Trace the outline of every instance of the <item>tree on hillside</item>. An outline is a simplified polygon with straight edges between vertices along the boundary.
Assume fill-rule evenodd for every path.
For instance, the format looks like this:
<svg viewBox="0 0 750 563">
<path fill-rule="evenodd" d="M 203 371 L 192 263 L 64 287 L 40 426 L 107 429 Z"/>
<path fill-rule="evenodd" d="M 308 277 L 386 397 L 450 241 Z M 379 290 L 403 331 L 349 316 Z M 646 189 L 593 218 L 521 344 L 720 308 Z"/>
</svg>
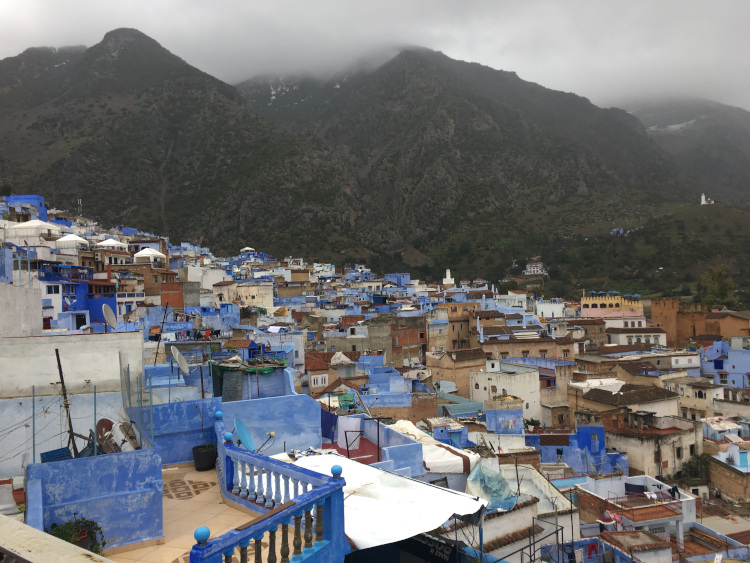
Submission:
<svg viewBox="0 0 750 563">
<path fill-rule="evenodd" d="M 699 293 L 703 301 L 707 304 L 709 308 L 716 306 L 724 306 L 730 309 L 736 309 L 739 304 L 734 291 L 734 283 L 727 271 L 726 265 L 722 264 L 703 273 L 699 287 Z"/>
</svg>

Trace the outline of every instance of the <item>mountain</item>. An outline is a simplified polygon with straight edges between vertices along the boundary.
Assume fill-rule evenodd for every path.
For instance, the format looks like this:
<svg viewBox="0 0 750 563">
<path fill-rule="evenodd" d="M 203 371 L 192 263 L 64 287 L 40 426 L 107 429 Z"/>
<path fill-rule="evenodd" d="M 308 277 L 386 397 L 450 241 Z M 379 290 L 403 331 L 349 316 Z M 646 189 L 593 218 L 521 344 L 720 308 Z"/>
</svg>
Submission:
<svg viewBox="0 0 750 563">
<path fill-rule="evenodd" d="M 750 111 L 707 100 L 683 99 L 671 99 L 654 102 L 632 103 L 632 114 L 640 119 L 647 128 L 649 135 L 662 147 L 684 174 L 702 186 L 708 197 L 734 204 L 750 205 Z"/>
<path fill-rule="evenodd" d="M 447 266 L 465 277 L 502 278 L 512 264 L 540 254 L 572 286 L 600 273 L 636 279 L 668 245 L 651 248 L 646 239 L 630 257 L 627 240 L 659 236 L 663 216 L 686 202 L 696 202 L 702 186 L 687 177 L 635 116 L 616 108 L 603 109 L 574 94 L 557 92 L 523 80 L 514 73 L 450 59 L 441 53 L 415 48 L 403 50 L 382 64 L 320 81 L 310 77 L 256 78 L 234 87 L 201 72 L 135 29 L 118 29 L 90 48 L 32 49 L 0 62 L 0 191 L 43 193 L 53 206 L 73 208 L 80 197 L 85 211 L 107 225 L 125 224 L 210 245 L 217 253 L 232 253 L 246 244 L 280 255 L 300 254 L 311 260 L 364 261 L 377 270 L 408 267 L 421 277 L 438 278 Z M 640 233 L 615 245 L 608 233 L 615 227 Z M 703 261 L 717 257 L 715 245 Z"/>
<path fill-rule="evenodd" d="M 323 137 L 347 162 L 364 188 L 361 220 L 378 246 L 397 250 L 413 245 L 433 256 L 442 252 L 453 242 L 472 241 L 492 248 L 501 239 L 527 240 L 529 231 L 538 233 L 542 221 L 545 234 L 564 237 L 580 225 L 638 216 L 655 211 L 663 199 L 679 201 L 692 186 L 683 180 L 637 119 L 620 109 L 602 109 L 573 94 L 554 91 L 523 80 L 513 73 L 451 59 L 441 53 L 420 49 L 405 50 L 374 71 L 351 72 L 323 82 L 307 77 L 259 77 L 236 85 L 258 114 L 294 133 L 312 132 Z"/>
<path fill-rule="evenodd" d="M 192 67 L 137 30 L 121 29 L 107 33 L 100 43 L 87 49 L 33 49 L 0 62 L 0 177 L 4 191 L 43 193 L 53 205 L 73 208 L 78 197 L 83 200 L 84 211 L 108 224 L 127 223 L 174 237 L 205 241 L 221 252 L 231 252 L 248 243 L 260 245 L 274 241 L 278 250 L 285 236 L 331 228 L 345 230 L 351 207 L 345 190 L 357 182 L 320 137 L 291 135 L 256 115 L 232 87 Z"/>
</svg>

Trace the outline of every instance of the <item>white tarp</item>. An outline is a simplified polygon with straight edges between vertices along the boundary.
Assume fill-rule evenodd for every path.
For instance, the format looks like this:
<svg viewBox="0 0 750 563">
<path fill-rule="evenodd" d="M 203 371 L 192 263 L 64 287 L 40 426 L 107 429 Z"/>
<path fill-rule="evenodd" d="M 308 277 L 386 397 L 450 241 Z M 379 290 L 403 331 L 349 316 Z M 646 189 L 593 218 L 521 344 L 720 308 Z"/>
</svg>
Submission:
<svg viewBox="0 0 750 563">
<path fill-rule="evenodd" d="M 424 465 L 428 471 L 436 473 L 462 473 L 469 474 L 480 459 L 478 454 L 441 443 L 425 432 L 417 428 L 411 421 L 401 420 L 389 426 L 393 429 L 422 443 Z"/>
<path fill-rule="evenodd" d="M 340 464 L 346 484 L 343 490 L 346 534 L 360 550 L 391 543 L 409 538 L 415 535 L 433 530 L 450 520 L 453 514 L 464 515 L 474 514 L 487 503 L 482 499 L 428 484 L 371 467 L 338 455 L 306 456 L 298 459 L 295 464 L 330 476 L 332 466 Z"/>
</svg>

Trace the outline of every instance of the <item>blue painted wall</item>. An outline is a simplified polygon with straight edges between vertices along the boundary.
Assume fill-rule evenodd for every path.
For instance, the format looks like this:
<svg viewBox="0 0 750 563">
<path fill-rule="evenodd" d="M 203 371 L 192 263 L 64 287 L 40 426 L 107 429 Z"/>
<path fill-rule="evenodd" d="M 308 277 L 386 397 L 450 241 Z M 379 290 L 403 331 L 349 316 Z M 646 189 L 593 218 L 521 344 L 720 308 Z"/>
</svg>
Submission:
<svg viewBox="0 0 750 563">
<path fill-rule="evenodd" d="M 488 431 L 498 434 L 524 434 L 523 409 L 508 409 L 506 410 L 489 410 L 485 411 L 485 419 Z"/>
<path fill-rule="evenodd" d="M 562 450 L 563 462 L 567 464 L 575 471 L 576 475 L 601 474 L 612 473 L 621 470 L 627 475 L 628 469 L 627 454 L 620 452 L 607 452 L 605 447 L 604 426 L 582 426 L 577 428 L 577 432 L 569 435 L 569 446 L 541 446 L 540 441 L 540 434 L 525 434 L 526 445 L 539 450 L 542 463 L 558 463 L 558 450 Z"/>
<path fill-rule="evenodd" d="M 213 398 L 203 400 L 178 402 L 153 405 L 153 421 L 155 446 L 159 447 L 163 465 L 193 462 L 192 447 L 207 443 L 215 444 L 215 436 L 213 431 L 214 419 L 214 412 L 221 409 L 221 398 Z M 151 413 L 150 409 L 144 409 L 144 438 L 151 438 Z M 204 431 L 201 430 L 201 413 L 203 413 L 203 425 Z"/>
<path fill-rule="evenodd" d="M 286 451 L 293 449 L 303 450 L 322 447 L 320 403 L 305 395 L 289 395 L 284 396 L 223 403 L 221 408 L 226 426 L 232 431 L 234 424 L 233 419 L 239 417 L 251 433 L 256 449 L 268 439 L 268 432 L 276 432 L 275 440 L 268 442 L 262 451 L 266 456 L 284 452 L 284 442 L 286 442 Z"/>
<path fill-rule="evenodd" d="M 129 544 L 162 537 L 163 526 L 161 457 L 155 448 L 129 452 L 74 459 L 50 463 L 29 465 L 27 469 L 27 482 L 32 483 L 38 481 L 41 485 L 41 496 L 43 526 L 46 530 L 54 523 L 61 524 L 77 517 L 99 522 L 108 548 Z M 38 512 L 38 506 L 30 506 L 31 512 Z"/>
<path fill-rule="evenodd" d="M 13 250 L 4 246 L 0 246 L 0 283 L 12 283 L 13 279 Z"/>
</svg>

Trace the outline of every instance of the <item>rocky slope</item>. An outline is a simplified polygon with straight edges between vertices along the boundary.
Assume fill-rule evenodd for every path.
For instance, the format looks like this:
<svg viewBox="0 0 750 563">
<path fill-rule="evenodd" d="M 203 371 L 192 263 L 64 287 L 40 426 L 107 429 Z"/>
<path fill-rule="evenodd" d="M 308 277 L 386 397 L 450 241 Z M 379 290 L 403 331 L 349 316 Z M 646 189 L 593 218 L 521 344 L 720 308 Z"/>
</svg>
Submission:
<svg viewBox="0 0 750 563">
<path fill-rule="evenodd" d="M 664 150 L 686 175 L 700 184 L 709 197 L 730 203 L 750 205 L 750 111 L 707 100 L 673 99 L 657 102 L 635 103 L 632 112 L 647 128 L 649 134 Z"/>
</svg>

